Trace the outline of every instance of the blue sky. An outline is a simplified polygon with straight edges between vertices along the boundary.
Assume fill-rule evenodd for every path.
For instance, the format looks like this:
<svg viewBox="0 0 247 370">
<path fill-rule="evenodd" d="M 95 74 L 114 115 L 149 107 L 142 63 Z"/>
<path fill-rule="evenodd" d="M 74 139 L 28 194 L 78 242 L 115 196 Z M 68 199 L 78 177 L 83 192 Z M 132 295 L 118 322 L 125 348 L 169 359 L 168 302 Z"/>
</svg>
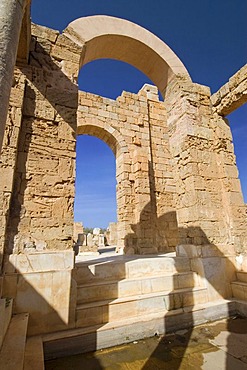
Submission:
<svg viewBox="0 0 247 370">
<path fill-rule="evenodd" d="M 137 0 L 130 1 L 124 0 L 32 0 L 32 21 L 61 31 L 73 20 L 79 17 L 100 14 L 110 15 L 130 20 L 142 26 L 155 34 L 171 47 L 188 69 L 193 81 L 210 87 L 212 92 L 216 91 L 240 68 L 247 62 L 247 1 L 241 0 Z M 87 136 L 79 136 L 77 142 L 77 167 L 75 217 L 75 221 L 83 221 L 84 226 L 92 227 L 96 226 L 105 227 L 112 221 L 116 221 L 115 178 L 115 159 L 110 149 L 98 139 Z M 115 99 L 123 90 L 137 92 L 145 82 L 149 82 L 148 78 L 136 69 L 124 63 L 110 60 L 99 60 L 88 64 L 82 68 L 79 78 L 79 89 Z M 247 132 L 247 104 L 232 114 L 229 117 L 234 139 L 235 150 L 244 196 L 247 203 L 247 156 L 246 152 Z"/>
</svg>

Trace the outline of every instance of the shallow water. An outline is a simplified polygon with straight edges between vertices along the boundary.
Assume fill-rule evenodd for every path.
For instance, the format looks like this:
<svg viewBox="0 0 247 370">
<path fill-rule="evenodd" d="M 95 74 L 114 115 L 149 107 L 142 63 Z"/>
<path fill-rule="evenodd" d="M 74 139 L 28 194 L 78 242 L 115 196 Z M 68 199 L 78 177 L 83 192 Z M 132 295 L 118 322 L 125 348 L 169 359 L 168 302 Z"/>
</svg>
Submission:
<svg viewBox="0 0 247 370">
<path fill-rule="evenodd" d="M 79 369 L 92 370 L 104 369 L 111 370 L 147 370 L 164 369 L 175 370 L 179 369 L 186 370 L 195 370 L 199 369 L 208 370 L 242 370 L 247 369 L 247 318 L 234 317 L 227 320 L 223 320 L 198 326 L 192 329 L 178 331 L 165 336 L 157 336 L 150 338 L 137 341 L 127 344 L 85 354 L 78 355 L 52 360 L 46 362 L 46 370 L 75 370 Z"/>
</svg>

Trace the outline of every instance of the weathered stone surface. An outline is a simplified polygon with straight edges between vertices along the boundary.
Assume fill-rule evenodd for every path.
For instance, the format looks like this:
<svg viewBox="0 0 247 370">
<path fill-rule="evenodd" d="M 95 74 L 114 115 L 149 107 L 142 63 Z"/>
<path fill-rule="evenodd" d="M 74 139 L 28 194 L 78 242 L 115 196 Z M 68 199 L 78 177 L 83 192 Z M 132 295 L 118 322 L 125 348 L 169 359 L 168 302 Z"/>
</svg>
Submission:
<svg viewBox="0 0 247 370">
<path fill-rule="evenodd" d="M 143 325 L 143 316 L 161 310 L 164 331 L 164 310 L 181 309 L 188 319 L 196 305 L 232 296 L 231 283 L 235 277 L 235 270 L 242 271 L 236 275 L 243 280 L 232 285 L 234 295 L 246 300 L 246 253 L 247 247 L 246 206 L 243 201 L 234 154 L 231 131 L 226 119 L 222 118 L 246 99 L 246 66 L 235 75 L 212 98 L 209 88 L 191 82 L 187 72 L 177 57 L 164 45 L 135 25 L 125 30 L 120 27 L 115 34 L 111 33 L 115 26 L 130 23 L 108 20 L 108 33 L 93 19 L 84 21 L 81 28 L 75 21 L 62 35 L 45 27 L 33 25 L 28 65 L 15 68 L 0 164 L 0 255 L 5 251 L 2 294 L 15 299 L 14 313 L 29 311 L 30 315 L 29 334 L 45 333 L 112 321 L 118 322 L 120 316 L 139 315 Z M 110 244 L 117 244 L 117 251 L 129 254 L 158 254 L 176 250 L 177 257 L 120 257 L 117 262 L 84 264 L 74 271 L 73 280 L 71 271 L 74 267 L 73 245 L 76 241 L 80 251 L 97 251 L 104 243 L 104 235 L 88 235 L 84 245 L 80 232 L 74 233 L 73 209 L 75 192 L 75 149 L 76 135 L 92 135 L 104 141 L 112 150 L 116 158 L 117 202 L 118 223 L 111 230 Z M 79 68 L 88 61 L 104 55 L 131 62 L 145 72 L 157 62 L 156 67 L 150 72 L 165 98 L 165 102 L 160 101 L 157 87 L 146 85 L 136 94 L 124 92 L 115 101 L 85 92 L 78 92 L 77 79 Z M 81 292 L 86 287 L 86 298 L 114 301 L 76 309 L 76 304 L 85 298 Z M 128 39 L 124 47 L 133 47 L 125 50 L 119 42 L 123 35 Z M 95 24 L 95 30 L 85 29 L 85 24 Z M 100 287 L 90 285 L 95 279 L 100 282 Z M 139 292 L 148 296 L 140 302 Z M 152 54 L 156 50 L 163 50 L 163 55 Z M 169 273 L 165 280 L 160 275 Z M 100 44 L 101 37 L 107 42 Z M 145 41 L 145 35 L 151 38 Z"/>
<path fill-rule="evenodd" d="M 0 128 L 0 148 L 1 150 L 5 127 L 8 109 L 8 105 L 12 83 L 12 79 L 16 60 L 19 39 L 24 11 L 27 1 L 23 0 L 16 1 L 2 0 L 0 4 L 0 74 L 0 95 L 1 105 Z"/>
<path fill-rule="evenodd" d="M 245 96 L 246 66 L 240 71 L 211 99 L 209 87 L 192 83 L 181 66 L 182 75 L 174 76 L 178 73 L 173 60 L 165 68 L 172 73 L 166 82 L 165 102 L 159 101 L 157 87 L 146 85 L 136 94 L 124 92 L 115 101 L 78 90 L 76 79 L 80 65 L 97 54 L 90 56 L 92 34 L 87 29 L 88 44 L 81 37 L 81 29 L 76 21 L 61 35 L 56 31 L 40 26 L 32 25 L 32 41 L 30 49 L 30 63 L 20 70 L 16 69 L 10 100 L 9 114 L 4 141 L 4 149 L 1 159 L 2 180 L 0 187 L 2 192 L 1 231 L 0 239 L 7 253 L 24 251 L 31 245 L 39 249 L 62 249 L 73 248 L 73 214 L 75 167 L 75 147 L 76 135 L 87 134 L 100 138 L 112 149 L 116 157 L 117 203 L 118 222 L 117 227 L 117 242 L 119 251 L 144 254 L 172 251 L 177 244 L 216 245 L 234 245 L 238 251 L 246 249 L 246 207 L 243 203 L 233 149 L 230 129 L 227 123 L 214 109 L 235 99 L 229 96 Z M 108 17 L 110 31 L 115 23 Z M 158 47 L 156 41 L 150 39 L 153 48 Z M 94 33 L 104 32 L 96 27 Z"/>
<path fill-rule="evenodd" d="M 215 112 L 222 116 L 226 116 L 247 102 L 247 64 L 241 68 L 236 74 L 232 76 L 226 84 L 219 89 L 216 93 L 212 95 L 211 99 Z"/>
</svg>

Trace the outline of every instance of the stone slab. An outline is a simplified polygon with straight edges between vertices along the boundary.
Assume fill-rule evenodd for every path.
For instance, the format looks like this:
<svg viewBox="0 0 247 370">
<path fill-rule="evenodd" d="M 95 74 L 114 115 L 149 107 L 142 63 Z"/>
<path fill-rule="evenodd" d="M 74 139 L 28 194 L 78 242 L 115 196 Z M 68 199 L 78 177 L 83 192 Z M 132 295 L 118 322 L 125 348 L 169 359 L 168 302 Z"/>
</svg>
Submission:
<svg viewBox="0 0 247 370">
<path fill-rule="evenodd" d="M 10 273 L 17 272 L 21 273 L 40 272 L 62 270 L 69 270 L 73 269 L 74 265 L 74 251 L 55 251 L 53 252 L 32 253 L 26 254 L 13 254 L 5 257 L 5 261 L 4 268 L 5 273 Z"/>
<path fill-rule="evenodd" d="M 141 317 L 152 313 L 154 314 L 159 312 L 165 314 L 169 311 L 208 302 L 207 290 L 202 288 L 187 288 L 179 290 L 139 295 L 116 299 L 112 301 L 95 302 L 78 306 L 76 312 L 76 327 L 83 327 L 110 322 L 116 322 L 119 320 L 130 317 L 136 317 L 136 321 Z"/>
<path fill-rule="evenodd" d="M 58 271 L 38 272 L 18 275 L 17 291 L 14 308 L 14 313 L 29 312 L 30 316 L 29 318 L 28 333 L 29 336 L 37 335 L 41 333 L 67 329 L 74 326 L 74 322 L 76 299 L 75 287 L 71 278 L 71 271 L 67 270 L 62 270 Z"/>
<path fill-rule="evenodd" d="M 245 370 L 247 369 L 247 365 L 236 358 L 232 356 L 221 350 L 217 351 L 203 354 L 203 361 L 202 370 L 220 370 L 224 369 Z"/>
<path fill-rule="evenodd" d="M 34 370 L 32 369 L 39 370 L 43 370 L 45 369 L 44 364 L 43 343 L 42 339 L 39 335 L 34 337 L 30 337 L 27 339 L 25 351 L 24 366 L 24 370 Z"/>
<path fill-rule="evenodd" d="M 12 312 L 13 300 L 8 298 L 4 298 L 0 299 L 0 349 L 1 347 L 5 336 L 8 329 L 12 314 Z"/>
<path fill-rule="evenodd" d="M 146 276 L 140 278 L 111 281 L 106 281 L 105 279 L 101 282 L 89 284 L 83 284 L 77 287 L 77 304 L 103 300 L 106 299 L 113 299 L 141 294 L 146 294 L 170 290 L 186 288 L 192 288 L 199 285 L 198 284 L 197 274 L 192 271 L 188 272 L 173 274 L 165 274 L 161 276 L 152 277 Z"/>
<path fill-rule="evenodd" d="M 156 255 L 148 257 L 136 256 L 132 257 L 124 256 L 117 258 L 112 258 L 108 261 L 102 260 L 80 263 L 77 264 L 73 275 L 78 284 L 93 282 L 93 281 L 112 280 L 132 279 L 146 276 L 158 276 L 167 273 L 185 272 L 190 270 L 190 260 L 186 257 L 176 257 L 154 256 Z"/>
<path fill-rule="evenodd" d="M 0 368 L 3 370 L 23 370 L 24 356 L 25 349 L 27 328 L 28 320 L 28 314 L 26 313 L 13 316 L 8 329 L 2 348 L 0 352 Z"/>
</svg>

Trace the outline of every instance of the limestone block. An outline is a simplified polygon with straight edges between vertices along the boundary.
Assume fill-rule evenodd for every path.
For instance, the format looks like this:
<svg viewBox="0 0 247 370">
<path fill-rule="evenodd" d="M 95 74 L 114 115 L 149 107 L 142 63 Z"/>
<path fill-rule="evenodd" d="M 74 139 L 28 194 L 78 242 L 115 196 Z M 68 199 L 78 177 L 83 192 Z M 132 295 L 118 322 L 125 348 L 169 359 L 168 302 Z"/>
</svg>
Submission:
<svg viewBox="0 0 247 370">
<path fill-rule="evenodd" d="M 234 282 L 231 284 L 233 297 L 239 300 L 246 301 L 247 299 L 247 289 L 246 285 L 242 284 L 238 282 Z"/>
<path fill-rule="evenodd" d="M 212 301 L 223 298 L 231 297 L 231 291 L 230 284 L 235 278 L 235 268 L 231 261 L 226 258 L 222 257 L 210 257 L 206 258 L 192 258 L 191 263 L 192 270 L 197 272 L 201 276 L 204 281 L 204 283 L 208 290 L 208 297 L 209 301 Z"/>
<path fill-rule="evenodd" d="M 59 198 L 55 200 L 52 207 L 52 216 L 56 219 L 63 219 L 67 209 L 68 209 L 68 200 L 65 198 Z"/>
<path fill-rule="evenodd" d="M 79 55 L 82 53 L 82 46 L 77 44 L 78 43 L 73 42 L 70 38 L 66 37 L 66 35 L 62 34 L 60 34 L 56 40 L 56 45 L 59 46 L 65 50 L 68 50 Z"/>
<path fill-rule="evenodd" d="M 229 114 L 242 105 L 247 102 L 247 82 L 246 75 L 247 67 L 246 64 L 243 68 L 238 71 L 235 75 L 231 77 L 228 83 L 221 87 L 217 93 L 212 96 L 211 100 L 214 106 L 217 113 L 224 116 Z"/>
<path fill-rule="evenodd" d="M 30 49 L 31 54 L 34 55 L 35 52 L 40 53 L 48 54 L 49 55 L 51 51 L 52 46 L 52 42 L 50 40 L 41 38 L 39 36 L 38 41 L 35 36 L 34 38 L 32 35 L 32 46 Z"/>
<path fill-rule="evenodd" d="M 216 93 L 212 95 L 211 100 L 213 106 L 217 106 L 219 104 L 221 100 L 221 96 L 219 91 L 216 92 Z"/>
<path fill-rule="evenodd" d="M 32 35 L 46 40 L 47 39 L 53 43 L 57 40 L 59 33 L 59 31 L 53 30 L 44 26 L 42 26 L 32 23 L 31 26 L 31 31 Z"/>
<path fill-rule="evenodd" d="M 63 218 L 63 222 L 57 218 L 59 225 L 58 227 L 50 226 L 52 227 L 42 229 L 42 231 L 37 230 L 33 230 L 31 231 L 31 235 L 33 239 L 44 240 L 47 244 L 47 245 L 51 250 L 53 249 L 52 244 L 56 245 L 54 249 L 59 249 L 59 240 L 64 242 L 65 246 L 67 242 L 67 247 L 64 249 L 68 249 L 72 246 L 71 245 L 70 241 L 72 240 L 73 231 L 72 233 L 73 226 L 72 228 L 72 215 L 68 215 L 67 219 Z"/>
<path fill-rule="evenodd" d="M 230 192 L 229 197 L 229 203 L 233 205 L 240 206 L 244 204 L 243 200 L 243 196 L 241 192 Z"/>
<path fill-rule="evenodd" d="M 62 46 L 56 44 L 52 47 L 51 56 L 56 59 L 60 61 L 63 60 L 71 61 L 74 63 L 78 63 L 78 68 L 79 66 L 79 64 L 81 55 L 72 51 L 68 50 Z"/>
<path fill-rule="evenodd" d="M 22 275 L 20 275 L 18 279 L 17 292 L 14 309 L 15 313 L 26 311 L 30 313 L 29 320 L 28 334 L 33 335 L 53 331 L 64 330 L 74 326 L 75 304 L 76 304 L 73 284 L 71 280 L 71 271 L 60 270 L 60 271 L 33 273 Z"/>
<path fill-rule="evenodd" d="M 17 86 L 11 89 L 11 91 L 9 103 L 10 105 L 18 108 L 22 107 L 23 102 L 24 90 L 24 86 L 18 86 L 17 84 Z"/>
<path fill-rule="evenodd" d="M 178 256 L 185 257 L 194 258 L 201 257 L 202 255 L 202 247 L 200 246 L 195 245 L 191 245 L 187 244 L 188 245 L 180 245 L 176 246 L 176 251 Z"/>
<path fill-rule="evenodd" d="M 60 61 L 53 58 L 51 58 L 51 56 L 44 51 L 42 53 L 34 51 L 32 52 L 30 52 L 29 61 L 30 66 L 32 66 L 32 68 L 43 68 L 52 71 L 56 71 L 59 69 L 60 65 Z M 41 45 L 40 44 L 40 48 L 43 49 Z"/>
<path fill-rule="evenodd" d="M 45 100 L 45 101 L 38 100 L 36 101 L 32 99 L 28 98 L 25 98 L 24 103 L 23 114 L 26 116 L 36 117 L 46 119 L 52 121 L 54 120 L 55 116 L 55 110 L 49 102 Z"/>
<path fill-rule="evenodd" d="M 235 74 L 229 79 L 229 84 L 230 90 L 232 90 L 236 87 L 243 81 L 247 79 L 247 65 L 245 65 Z"/>
<path fill-rule="evenodd" d="M 0 184 L 0 191 L 3 192 L 10 192 L 12 191 L 13 183 L 13 179 L 14 169 L 10 167 L 0 168 L 1 179 Z"/>
<path fill-rule="evenodd" d="M 4 276 L 3 289 L 3 296 L 15 299 L 17 292 L 17 286 L 18 278 L 17 274 L 13 274 L 13 270 L 9 269 L 10 271 L 7 271 L 5 268 L 5 271 L 6 275 Z M 8 274 L 8 272 L 12 272 L 11 273 L 11 274 Z"/>
<path fill-rule="evenodd" d="M 48 87 L 46 90 L 46 97 L 48 101 L 58 105 L 71 108 L 75 108 L 76 109 L 78 105 L 78 95 L 77 91 L 72 92 L 72 91 L 61 90 L 53 87 Z"/>
<path fill-rule="evenodd" d="M 225 97 L 230 92 L 229 85 L 227 82 L 226 84 L 221 87 L 220 90 L 219 89 L 221 99 Z"/>
<path fill-rule="evenodd" d="M 65 180 L 69 178 L 73 177 L 74 171 L 74 160 L 69 159 L 65 158 L 59 158 L 58 172 L 61 177 Z"/>
<path fill-rule="evenodd" d="M 8 259 L 9 262 L 17 272 L 21 273 L 42 272 L 48 271 L 67 270 L 71 270 L 74 266 L 74 251 L 64 251 L 62 252 L 40 252 L 42 253 L 37 252 L 32 254 L 22 254 L 16 255 L 14 254 L 9 256 Z"/>
<path fill-rule="evenodd" d="M 56 122 L 63 122 L 63 121 L 67 123 L 67 127 L 69 133 L 70 131 L 71 128 L 75 134 L 76 128 L 76 111 L 67 107 L 66 108 L 61 106 L 56 106 L 55 119 Z"/>
</svg>

